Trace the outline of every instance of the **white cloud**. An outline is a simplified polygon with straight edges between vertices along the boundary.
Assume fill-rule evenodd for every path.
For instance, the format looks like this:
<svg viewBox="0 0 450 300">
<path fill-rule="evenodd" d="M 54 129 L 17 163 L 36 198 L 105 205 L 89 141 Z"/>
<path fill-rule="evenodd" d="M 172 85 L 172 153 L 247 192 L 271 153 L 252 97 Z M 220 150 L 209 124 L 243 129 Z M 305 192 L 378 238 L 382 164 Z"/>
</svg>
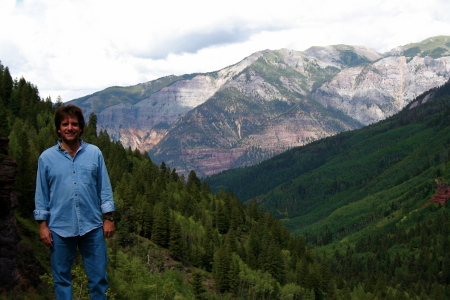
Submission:
<svg viewBox="0 0 450 300">
<path fill-rule="evenodd" d="M 151 1 L 141 0 L 118 1 L 112 0 L 1 0 L 0 5 L 1 16 L 0 21 L 0 59 L 3 65 L 8 66 L 14 77 L 24 76 L 27 80 L 38 86 L 42 97 L 51 96 L 54 101 L 59 94 L 65 102 L 114 85 L 126 86 L 155 79 L 166 75 L 213 71 L 235 63 L 256 51 L 267 49 L 290 48 L 296 50 L 304 50 L 312 46 L 338 44 L 357 44 L 372 47 L 381 52 L 387 51 L 397 46 L 418 41 L 436 35 L 450 35 L 450 20 L 447 16 L 450 6 L 447 0 L 414 1 L 390 0 L 367 1 L 351 0 L 281 0 L 265 4 L 261 1 L 245 0 L 221 2 L 198 0 Z"/>
</svg>

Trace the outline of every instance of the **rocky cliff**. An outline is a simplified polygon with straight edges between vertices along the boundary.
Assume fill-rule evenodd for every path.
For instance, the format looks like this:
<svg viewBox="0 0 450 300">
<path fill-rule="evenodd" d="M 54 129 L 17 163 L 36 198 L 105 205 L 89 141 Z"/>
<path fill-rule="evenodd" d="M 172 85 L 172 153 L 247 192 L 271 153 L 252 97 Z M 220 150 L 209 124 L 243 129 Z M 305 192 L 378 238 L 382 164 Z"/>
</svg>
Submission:
<svg viewBox="0 0 450 300">
<path fill-rule="evenodd" d="M 450 75 L 450 37 L 434 37 L 418 43 L 398 47 L 387 53 L 381 54 L 372 49 L 362 46 L 337 45 L 325 47 L 313 47 L 302 52 L 286 49 L 260 51 L 231 66 L 215 72 L 180 76 L 172 76 L 132 87 L 99 92 L 73 101 L 87 112 L 94 111 L 98 116 L 98 128 L 107 130 L 113 139 L 121 140 L 124 145 L 150 152 L 151 157 L 157 164 L 163 161 L 181 173 L 186 173 L 193 169 L 201 176 L 207 176 L 231 168 L 254 164 L 290 148 L 303 145 L 311 141 L 363 126 L 388 117 L 402 109 L 416 96 L 447 81 Z"/>
<path fill-rule="evenodd" d="M 366 64 L 343 70 L 334 78 L 330 81 L 325 83 L 310 96 L 326 107 L 330 106 L 335 108 L 366 125 L 379 121 L 401 110 L 413 99 L 427 90 L 444 84 L 450 76 L 450 56 L 434 59 L 428 56 L 408 58 L 404 56 L 391 56 L 380 60 L 372 64 Z"/>
<path fill-rule="evenodd" d="M 148 94 L 145 89 L 151 89 L 151 95 L 133 104 L 129 102 L 122 102 L 109 106 L 99 111 L 95 109 L 96 104 L 102 97 L 97 95 L 73 101 L 84 109 L 85 114 L 96 112 L 98 119 L 98 129 L 107 131 L 113 140 L 120 140 L 125 145 L 145 151 L 152 149 L 167 133 L 171 126 L 189 111 L 205 102 L 235 75 L 258 58 L 261 54 L 257 53 L 239 63 L 221 71 L 208 74 L 187 75 L 183 77 L 165 81 L 166 86 L 160 82 L 159 90 L 154 89 L 155 84 L 148 83 L 146 87 L 139 86 L 141 96 Z M 110 98 L 118 98 L 110 95 L 108 101 L 116 102 Z"/>
<path fill-rule="evenodd" d="M 450 185 L 436 178 L 436 180 L 435 178 L 437 190 L 436 192 L 432 197 L 430 201 L 431 203 L 435 203 L 444 204 L 447 202 L 450 197 Z"/>
</svg>

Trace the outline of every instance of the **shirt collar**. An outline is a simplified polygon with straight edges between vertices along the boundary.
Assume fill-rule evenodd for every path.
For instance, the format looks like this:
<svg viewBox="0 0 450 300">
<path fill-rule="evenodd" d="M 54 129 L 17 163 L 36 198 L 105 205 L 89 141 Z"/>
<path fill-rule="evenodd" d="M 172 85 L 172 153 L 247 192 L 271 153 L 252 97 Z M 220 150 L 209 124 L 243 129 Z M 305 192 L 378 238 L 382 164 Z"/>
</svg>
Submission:
<svg viewBox="0 0 450 300">
<path fill-rule="evenodd" d="M 61 146 L 62 140 L 58 140 L 57 143 L 57 147 L 58 151 L 63 151 L 61 152 L 67 151 Z M 80 139 L 80 146 L 77 152 L 81 150 L 83 147 L 84 142 L 80 137 L 79 141 Z"/>
</svg>

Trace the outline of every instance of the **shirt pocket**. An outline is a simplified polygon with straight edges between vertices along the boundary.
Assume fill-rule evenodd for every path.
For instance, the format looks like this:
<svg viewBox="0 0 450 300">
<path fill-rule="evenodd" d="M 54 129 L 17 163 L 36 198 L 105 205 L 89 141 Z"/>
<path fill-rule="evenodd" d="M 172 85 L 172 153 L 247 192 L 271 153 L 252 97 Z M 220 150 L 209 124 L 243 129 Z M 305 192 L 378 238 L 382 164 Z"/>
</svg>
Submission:
<svg viewBox="0 0 450 300">
<path fill-rule="evenodd" d="M 97 166 L 95 165 L 80 165 L 81 173 L 81 179 L 84 184 L 86 184 L 95 185 L 97 182 Z"/>
</svg>

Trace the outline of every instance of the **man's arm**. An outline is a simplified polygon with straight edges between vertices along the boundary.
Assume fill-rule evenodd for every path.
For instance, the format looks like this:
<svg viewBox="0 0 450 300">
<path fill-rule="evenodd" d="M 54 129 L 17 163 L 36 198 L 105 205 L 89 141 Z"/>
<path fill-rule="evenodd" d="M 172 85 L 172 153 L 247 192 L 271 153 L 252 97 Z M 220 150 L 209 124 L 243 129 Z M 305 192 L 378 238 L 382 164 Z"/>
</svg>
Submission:
<svg viewBox="0 0 450 300">
<path fill-rule="evenodd" d="M 38 221 L 39 225 L 40 239 L 46 244 L 53 247 L 53 242 L 51 232 L 47 225 L 47 221 L 49 214 L 48 207 L 49 197 L 49 193 L 47 181 L 42 160 L 39 157 L 38 166 L 36 180 L 35 203 L 34 218 Z"/>
<path fill-rule="evenodd" d="M 107 238 L 109 238 L 113 236 L 115 231 L 115 226 L 113 218 L 113 212 L 110 212 L 103 215 L 103 228 L 104 236 Z"/>
<path fill-rule="evenodd" d="M 48 227 L 46 221 L 39 221 L 39 225 L 40 239 L 46 244 L 52 247 L 53 245 L 53 241 L 50 229 Z"/>
<path fill-rule="evenodd" d="M 115 210 L 115 204 L 113 198 L 113 194 L 111 185 L 105 162 L 102 154 L 100 150 L 99 161 L 99 175 L 97 185 L 98 191 L 98 195 L 101 200 L 101 209 L 103 213 L 103 226 L 104 236 L 107 238 L 114 236 L 115 227 L 113 217 L 113 213 Z"/>
</svg>

